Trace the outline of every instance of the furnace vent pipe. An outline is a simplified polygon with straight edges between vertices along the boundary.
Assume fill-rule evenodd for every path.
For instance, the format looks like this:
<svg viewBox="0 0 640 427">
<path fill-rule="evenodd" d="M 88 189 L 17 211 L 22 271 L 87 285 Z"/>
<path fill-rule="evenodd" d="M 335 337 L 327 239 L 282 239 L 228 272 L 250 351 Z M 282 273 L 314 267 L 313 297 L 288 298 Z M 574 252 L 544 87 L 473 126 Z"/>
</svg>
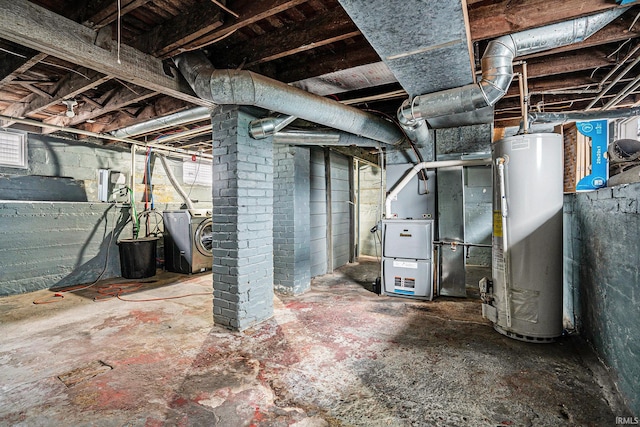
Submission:
<svg viewBox="0 0 640 427">
<path fill-rule="evenodd" d="M 136 124 L 111 132 L 111 135 L 118 138 L 130 137 L 153 132 L 168 128 L 177 126 L 188 123 L 210 119 L 211 111 L 209 107 L 197 107 L 165 116 L 156 118 L 145 122 Z"/>
<path fill-rule="evenodd" d="M 482 77 L 480 83 L 418 96 L 405 101 L 398 110 L 398 118 L 410 137 L 419 132 L 419 127 L 426 127 L 426 120 L 443 116 L 469 112 L 493 105 L 505 95 L 513 78 L 513 63 L 514 58 L 580 42 L 589 37 L 626 11 L 629 8 L 616 8 L 602 13 L 503 36 L 489 42 L 481 61 L 482 69 Z"/>
<path fill-rule="evenodd" d="M 252 138 L 257 139 L 264 139 L 275 134 L 283 129 L 297 118 L 294 116 L 286 116 L 284 117 L 270 117 L 254 120 L 249 123 L 249 133 Z"/>
<path fill-rule="evenodd" d="M 198 96 L 203 99 L 210 100 L 216 104 L 249 105 L 293 116 L 392 145 L 398 144 L 403 141 L 404 136 L 400 129 L 391 122 L 349 106 L 341 104 L 336 101 L 316 95 L 246 70 L 216 70 L 202 53 L 188 52 L 173 58 L 176 65 Z"/>
<path fill-rule="evenodd" d="M 467 166 L 479 166 L 488 165 L 492 163 L 491 157 L 486 159 L 464 160 L 434 161 L 436 162 L 422 162 L 417 164 L 412 168 L 408 172 L 403 179 L 396 184 L 386 197 L 385 204 L 385 216 L 387 219 L 392 218 L 391 203 L 408 183 L 423 169 L 434 169 L 446 167 Z"/>
<path fill-rule="evenodd" d="M 634 107 L 632 108 L 614 110 L 582 111 L 560 113 L 529 113 L 529 119 L 530 123 L 561 123 L 577 121 L 582 121 L 604 119 L 611 119 L 640 116 L 640 107 Z"/>
<path fill-rule="evenodd" d="M 336 131 L 284 130 L 274 134 L 273 139 L 273 143 L 308 146 L 346 146 L 369 147 L 379 147 L 381 143 L 370 139 L 360 137 L 346 132 Z"/>
</svg>

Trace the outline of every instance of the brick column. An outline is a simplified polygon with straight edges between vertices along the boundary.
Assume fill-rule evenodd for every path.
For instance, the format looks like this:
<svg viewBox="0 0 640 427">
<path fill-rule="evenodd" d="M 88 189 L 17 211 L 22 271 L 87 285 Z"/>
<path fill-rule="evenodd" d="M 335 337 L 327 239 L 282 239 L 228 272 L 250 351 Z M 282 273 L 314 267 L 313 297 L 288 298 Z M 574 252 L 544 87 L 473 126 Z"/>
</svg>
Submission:
<svg viewBox="0 0 640 427">
<path fill-rule="evenodd" d="M 274 285 L 277 292 L 289 295 L 297 295 L 307 291 L 310 287 L 310 152 L 308 148 L 302 147 L 293 147 L 286 145 L 274 144 L 274 224 L 273 231 L 274 253 Z"/>
<path fill-rule="evenodd" d="M 213 253 L 214 323 L 233 329 L 244 330 L 272 316 L 273 311 L 273 143 L 251 139 L 247 130 L 249 121 L 254 119 L 234 106 L 218 106 L 212 114 L 213 134 Z"/>
</svg>

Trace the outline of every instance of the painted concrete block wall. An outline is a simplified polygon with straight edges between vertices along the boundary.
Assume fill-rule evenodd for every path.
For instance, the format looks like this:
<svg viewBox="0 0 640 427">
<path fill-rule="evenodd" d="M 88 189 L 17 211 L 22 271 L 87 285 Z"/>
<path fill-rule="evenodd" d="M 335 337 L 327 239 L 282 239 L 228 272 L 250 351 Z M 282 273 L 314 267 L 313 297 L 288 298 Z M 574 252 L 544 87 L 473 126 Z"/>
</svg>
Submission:
<svg viewBox="0 0 640 427">
<path fill-rule="evenodd" d="M 274 225 L 273 229 L 274 259 L 274 287 L 277 292 L 290 295 L 298 295 L 310 289 L 311 271 L 310 226 L 310 152 L 308 148 L 274 144 Z"/>
<path fill-rule="evenodd" d="M 37 202 L 3 201 L 0 205 L 0 296 L 16 294 L 54 287 L 61 287 L 92 282 L 97 279 L 104 269 L 103 278 L 120 276 L 120 263 L 116 242 L 120 234 L 130 234 L 130 227 L 124 227 L 129 218 L 128 209 L 120 208 L 113 204 L 99 203 Z"/>
<path fill-rule="evenodd" d="M 375 234 L 369 231 L 380 220 L 383 209 L 380 199 L 381 185 L 384 187 L 385 181 L 384 170 L 382 171 L 377 167 L 367 164 L 360 163 L 358 173 L 358 204 L 359 216 L 358 221 L 359 225 L 358 248 L 359 246 L 358 255 L 379 256 L 381 250 L 379 241 Z"/>
<path fill-rule="evenodd" d="M 129 219 L 128 209 L 117 207 L 113 204 L 97 202 L 98 169 L 110 169 L 124 172 L 129 176 L 130 150 L 117 147 L 106 147 L 94 144 L 70 141 L 47 136 L 28 134 L 28 169 L 0 168 L 0 295 L 4 295 L 91 282 L 106 268 L 103 279 L 120 276 L 119 252 L 115 242 L 120 238 L 133 238 L 131 223 L 125 224 Z M 179 208 L 182 202 L 168 180 L 159 160 L 152 161 L 152 178 L 155 206 L 159 211 Z M 136 157 L 136 207 L 140 213 L 143 209 L 144 187 L 143 182 L 144 156 L 141 151 Z M 211 207 L 210 186 L 195 185 L 191 187 L 185 185 L 193 197 L 201 200 L 199 207 Z M 170 159 L 170 163 L 178 180 L 182 178 L 182 159 Z M 118 224 L 111 240 L 111 232 L 114 221 Z M 153 219 L 150 228 L 156 228 Z M 161 256 L 162 240 L 159 244 Z M 143 227 L 141 234 L 147 232 Z"/>
<path fill-rule="evenodd" d="M 351 204 L 349 175 L 351 173 L 351 163 L 350 159 L 338 153 L 331 152 L 330 158 L 331 166 L 331 191 L 332 195 L 331 199 L 332 203 L 331 215 L 332 227 L 333 257 L 332 264 L 334 269 L 339 267 L 348 263 L 350 258 L 349 254 L 350 246 L 350 226 Z"/>
<path fill-rule="evenodd" d="M 640 332 L 638 326 L 640 322 L 640 182 L 591 192 L 565 195 L 565 310 L 569 304 L 575 308 L 575 321 L 580 333 L 590 341 L 598 354 L 612 370 L 620 390 L 626 398 L 630 410 L 636 415 L 640 414 Z"/>
<path fill-rule="evenodd" d="M 310 152 L 310 227 L 311 241 L 310 245 L 311 255 L 311 277 L 327 273 L 327 238 L 326 240 L 327 229 L 326 176 L 324 162 L 324 153 L 322 149 L 312 148 Z"/>
<path fill-rule="evenodd" d="M 98 202 L 98 169 L 109 169 L 125 173 L 128 180 L 130 176 L 130 150 L 122 147 L 111 147 L 61 139 L 43 135 L 29 134 L 27 143 L 28 159 L 28 169 L 21 169 L 0 167 L 0 200 L 74 201 L 83 202 Z M 180 198 L 168 180 L 160 160 L 152 156 L 151 180 L 154 190 L 155 200 L 159 203 L 182 203 Z M 211 201 L 210 186 L 182 182 L 182 159 L 170 158 L 169 162 L 177 179 L 190 193 L 191 198 L 200 201 L 203 208 L 209 206 Z M 145 161 L 144 150 L 139 150 L 136 159 L 135 181 L 136 201 L 144 202 L 144 179 Z M 210 167 L 210 163 L 203 163 L 203 167 Z"/>
<path fill-rule="evenodd" d="M 213 252 L 214 320 L 217 324 L 238 330 L 243 330 L 272 316 L 273 312 L 273 144 L 250 138 L 248 134 L 248 124 L 254 118 L 233 106 L 218 106 L 212 114 L 213 134 L 213 227 Z"/>
</svg>

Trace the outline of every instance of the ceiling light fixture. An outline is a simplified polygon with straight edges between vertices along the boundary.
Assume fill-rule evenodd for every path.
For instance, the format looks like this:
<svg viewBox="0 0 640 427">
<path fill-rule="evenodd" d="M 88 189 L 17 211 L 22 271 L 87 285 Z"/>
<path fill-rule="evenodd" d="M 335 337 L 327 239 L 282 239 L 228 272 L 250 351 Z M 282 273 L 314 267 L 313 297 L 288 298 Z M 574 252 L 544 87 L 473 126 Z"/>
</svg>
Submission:
<svg viewBox="0 0 640 427">
<path fill-rule="evenodd" d="M 65 115 L 70 118 L 74 117 L 75 115 L 74 107 L 78 105 L 77 101 L 74 99 L 69 99 L 67 100 L 63 100 L 62 103 L 66 105 L 67 109 Z"/>
</svg>

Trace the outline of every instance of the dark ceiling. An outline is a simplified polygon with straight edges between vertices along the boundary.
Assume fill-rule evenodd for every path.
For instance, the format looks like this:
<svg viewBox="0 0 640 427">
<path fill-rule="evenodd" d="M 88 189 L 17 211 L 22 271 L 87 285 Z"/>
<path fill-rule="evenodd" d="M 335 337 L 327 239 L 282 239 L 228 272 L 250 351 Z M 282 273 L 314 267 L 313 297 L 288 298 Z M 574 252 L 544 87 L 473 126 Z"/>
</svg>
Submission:
<svg viewBox="0 0 640 427">
<path fill-rule="evenodd" d="M 246 69 L 314 91 L 317 77 L 380 62 L 380 58 L 336 0 L 121 0 L 118 12 L 118 0 L 42 0 L 30 1 L 1 1 L 0 9 L 8 18 L 0 21 L 0 111 L 3 115 L 99 133 L 104 133 L 207 103 L 198 101 L 183 83 L 165 77 L 176 71 L 170 58 L 184 51 L 203 50 L 217 69 Z M 640 56 L 636 51 L 640 25 L 637 20 L 640 7 L 636 6 L 584 42 L 523 58 L 527 64 L 531 109 L 538 111 L 583 110 L 595 97 L 600 96 L 593 108 L 600 108 L 640 75 L 640 66 L 629 65 L 628 73 L 613 82 L 619 73 Z M 488 41 L 502 35 L 619 7 L 613 0 L 568 0 L 556 2 L 545 0 L 467 0 L 468 28 L 476 69 L 480 69 L 479 60 Z M 325 86 L 315 92 L 381 115 L 393 116 L 406 94 L 389 73 L 374 66 L 365 70 L 364 84 L 356 73 L 342 72 L 332 77 L 335 92 Z M 508 93 L 496 106 L 494 126 L 498 128 L 517 125 L 521 116 L 519 88 L 513 83 Z M 204 131 L 186 139 L 170 141 L 170 145 L 209 150 L 210 136 L 203 121 L 163 130 L 163 135 L 203 127 Z M 93 48 L 115 53 L 119 38 L 122 64 L 134 63 L 140 70 L 124 71 L 100 57 Z M 640 92 L 635 88 L 622 98 L 615 108 L 638 105 Z M 76 100 L 74 117 L 66 117 L 67 108 L 63 100 Z M 49 132 L 56 130 L 32 123 L 28 129 Z M 139 140 L 156 140 L 160 134 L 139 135 Z M 4 126 L 22 127 L 26 125 L 5 120 Z M 609 71 L 621 64 L 617 72 L 608 77 Z M 165 75 L 154 69 L 158 65 L 164 69 Z"/>
</svg>

